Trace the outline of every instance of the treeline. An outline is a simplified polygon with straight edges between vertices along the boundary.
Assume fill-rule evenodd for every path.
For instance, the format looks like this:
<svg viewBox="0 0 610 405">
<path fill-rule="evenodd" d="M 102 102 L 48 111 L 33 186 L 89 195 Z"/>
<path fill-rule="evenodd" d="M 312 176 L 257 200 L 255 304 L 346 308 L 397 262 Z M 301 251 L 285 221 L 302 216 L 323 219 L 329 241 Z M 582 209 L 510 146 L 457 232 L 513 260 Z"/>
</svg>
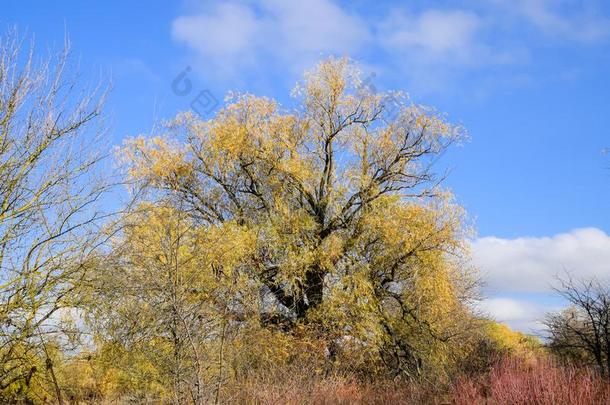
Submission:
<svg viewBox="0 0 610 405">
<path fill-rule="evenodd" d="M 443 176 L 434 171 L 436 161 L 450 145 L 463 139 L 463 129 L 450 123 L 432 109 L 413 104 L 401 92 L 379 93 L 362 81 L 356 69 L 346 59 L 328 59 L 306 74 L 293 93 L 299 106 L 287 110 L 271 99 L 245 94 L 236 96 L 210 120 L 185 112 L 166 124 L 157 136 L 130 138 L 116 153 L 116 159 L 104 155 L 103 86 L 87 93 L 72 75 L 67 51 L 40 62 L 13 34 L 3 38 L 0 71 L 0 400 L 15 403 L 196 403 L 247 401 L 250 388 L 302 379 L 425 386 L 427 391 L 445 393 L 458 377 L 485 374 L 506 353 L 526 359 L 544 355 L 539 341 L 480 317 L 471 309 L 479 294 L 477 273 L 468 266 L 465 214 L 442 187 Z M 586 320 L 575 324 L 588 307 L 549 317 L 553 347 L 572 361 L 596 364 L 601 372 L 607 371 L 609 322 L 591 330 Z M 128 189 L 128 198 L 118 209 L 113 197 L 126 194 L 116 188 Z M 597 338 L 597 351 L 591 351 L 583 337 Z"/>
</svg>

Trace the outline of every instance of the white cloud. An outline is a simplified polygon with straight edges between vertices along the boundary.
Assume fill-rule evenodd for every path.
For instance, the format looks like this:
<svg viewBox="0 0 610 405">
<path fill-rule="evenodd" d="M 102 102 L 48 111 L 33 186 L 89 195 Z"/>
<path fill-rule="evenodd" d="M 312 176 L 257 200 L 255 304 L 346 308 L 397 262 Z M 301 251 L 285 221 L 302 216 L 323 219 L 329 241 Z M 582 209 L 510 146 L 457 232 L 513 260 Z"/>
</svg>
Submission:
<svg viewBox="0 0 610 405">
<path fill-rule="evenodd" d="M 478 38 L 482 25 L 480 18 L 475 13 L 458 10 L 428 10 L 419 15 L 408 15 L 404 13 L 397 13 L 391 16 L 387 21 L 382 24 L 380 40 L 386 47 L 403 52 L 411 52 L 414 59 L 435 59 L 444 61 L 463 62 L 472 62 L 472 58 L 480 49 Z"/>
<path fill-rule="evenodd" d="M 499 0 L 509 9 L 515 11 L 540 30 L 546 35 L 562 39 L 583 42 L 593 42 L 605 39 L 610 35 L 610 19 L 601 16 L 595 6 L 595 2 L 576 2 L 568 0 L 521 0 L 515 1 Z"/>
<path fill-rule="evenodd" d="M 525 237 L 513 239 L 505 239 L 493 237 L 485 237 L 475 240 L 472 244 L 474 264 L 480 269 L 488 284 L 489 291 L 516 292 L 542 292 L 549 291 L 555 280 L 555 276 L 567 271 L 577 277 L 610 277 L 610 236 L 597 228 L 584 228 L 551 237 Z"/>
<path fill-rule="evenodd" d="M 259 35 L 263 28 L 251 9 L 242 5 L 227 3 L 222 3 L 209 13 L 204 13 L 192 16 L 182 16 L 174 20 L 172 26 L 172 33 L 174 38 L 185 43 L 196 51 L 201 56 L 209 59 L 223 69 L 229 68 L 233 65 L 241 64 L 252 58 L 255 51 L 251 44 Z"/>
<path fill-rule="evenodd" d="M 482 309 L 495 319 L 502 322 L 512 321 L 522 319 L 530 312 L 532 308 L 523 302 L 512 299 L 504 298 L 492 298 L 481 301 L 481 305 Z"/>
<path fill-rule="evenodd" d="M 325 55 L 346 55 L 362 59 L 371 51 L 384 51 L 393 61 L 407 61 L 410 68 L 414 66 L 426 68 L 432 65 L 461 66 L 503 62 L 510 58 L 507 53 L 496 52 L 482 41 L 483 21 L 475 12 L 462 10 L 425 10 L 418 14 L 413 14 L 403 10 L 389 10 L 384 17 L 368 18 L 349 12 L 334 0 L 289 1 L 283 0 L 262 0 L 258 2 L 225 2 L 209 7 L 194 14 L 181 16 L 173 20 L 172 31 L 174 39 L 185 44 L 192 49 L 203 62 L 213 65 L 228 76 L 245 71 L 281 64 L 297 74 Z"/>
<path fill-rule="evenodd" d="M 508 324 L 513 329 L 531 333 L 538 333 L 542 331 L 543 327 L 543 320 L 546 313 L 556 309 L 552 306 L 544 303 L 543 297 L 539 297 L 537 301 L 500 297 L 502 298 L 491 298 L 481 301 L 477 306 L 479 311 L 483 314 L 499 322 Z"/>
<path fill-rule="evenodd" d="M 306 2 L 291 0 L 234 1 L 213 3 L 175 19 L 172 25 L 173 38 L 194 51 L 195 58 L 189 62 L 197 65 L 197 71 L 208 80 L 231 81 L 231 87 L 257 85 L 265 87 L 280 80 L 286 85 L 291 85 L 303 72 L 319 60 L 330 55 L 351 57 L 358 60 L 362 69 L 369 72 L 383 73 L 384 78 L 394 77 L 408 80 L 410 89 L 424 94 L 447 91 L 456 76 L 470 70 L 492 65 L 502 65 L 513 62 L 523 56 L 514 50 L 494 49 L 485 37 L 489 30 L 489 23 L 472 11 L 453 9 L 430 9 L 414 13 L 405 9 L 389 10 L 373 17 L 352 12 L 335 0 L 314 0 Z M 371 54 L 377 55 L 374 60 L 369 59 Z"/>
<path fill-rule="evenodd" d="M 283 52 L 289 52 L 293 57 L 304 52 L 308 53 L 329 52 L 345 52 L 354 51 L 363 46 L 370 39 L 366 21 L 360 18 L 349 14 L 330 0 L 294 1 L 275 0 L 263 0 L 270 13 L 274 16 L 281 42 Z"/>
<path fill-rule="evenodd" d="M 377 26 L 377 44 L 392 56 L 391 61 L 411 79 L 411 88 L 423 93 L 446 91 L 454 80 L 456 74 L 462 74 L 468 71 L 493 66 L 510 65 L 523 58 L 523 50 L 512 47 L 493 47 L 489 37 L 493 27 L 488 19 L 473 10 L 456 9 L 429 9 L 417 14 L 396 10 Z"/>
<path fill-rule="evenodd" d="M 541 322 L 546 313 L 557 310 L 566 305 L 564 301 L 551 287 L 557 285 L 556 276 L 565 276 L 566 271 L 576 278 L 585 278 L 596 277 L 603 280 L 610 278 L 610 235 L 596 228 L 583 228 L 549 237 L 523 237 L 512 239 L 492 237 L 481 237 L 472 242 L 473 263 L 480 269 L 482 278 L 487 283 L 487 293 L 492 297 L 479 302 L 478 309 L 499 322 L 505 322 L 514 329 L 527 332 L 540 333 L 544 328 Z"/>
<path fill-rule="evenodd" d="M 366 22 L 359 17 L 347 13 L 331 0 L 292 1 L 272 0 L 263 0 L 256 4 L 245 2 L 227 2 L 216 5 L 213 9 L 202 11 L 195 15 L 179 17 L 173 21 L 172 32 L 174 38 L 195 50 L 200 58 L 214 65 L 230 75 L 241 69 L 256 68 L 265 63 L 272 66 L 277 63 L 283 63 L 295 71 L 299 71 L 325 54 L 353 55 L 370 40 L 370 32 Z"/>
<path fill-rule="evenodd" d="M 199 70 L 208 79 L 230 79 L 234 87 L 236 79 L 247 83 L 277 81 L 279 77 L 285 84 L 292 83 L 297 75 L 320 59 L 329 55 L 350 56 L 379 72 L 386 69 L 396 78 L 407 79 L 412 90 L 424 92 L 445 92 L 461 77 L 473 71 L 482 72 L 491 67 L 489 81 L 498 82 L 502 73 L 508 73 L 509 77 L 520 77 L 513 69 L 525 69 L 537 42 L 545 38 L 556 38 L 563 41 L 601 42 L 610 37 L 610 20 L 588 3 L 571 0 L 494 0 L 483 2 L 465 2 L 452 8 L 418 8 L 408 5 L 391 8 L 378 5 L 381 12 L 367 15 L 363 9 L 338 0 L 230 0 L 221 2 L 190 0 L 194 8 L 172 22 L 172 36 L 178 42 L 184 44 L 194 52 Z"/>
</svg>

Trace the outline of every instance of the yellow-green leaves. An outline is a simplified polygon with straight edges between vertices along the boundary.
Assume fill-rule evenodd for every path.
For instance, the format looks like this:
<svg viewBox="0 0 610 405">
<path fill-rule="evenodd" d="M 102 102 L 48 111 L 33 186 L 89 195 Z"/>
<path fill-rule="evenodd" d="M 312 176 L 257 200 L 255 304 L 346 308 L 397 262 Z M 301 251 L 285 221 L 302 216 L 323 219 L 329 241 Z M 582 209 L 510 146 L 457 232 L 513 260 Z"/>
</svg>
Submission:
<svg viewBox="0 0 610 405">
<path fill-rule="evenodd" d="M 378 93 L 363 82 L 358 71 L 349 60 L 330 58 L 308 73 L 293 93 L 300 106 L 288 111 L 270 99 L 247 94 L 232 96 L 217 116 L 204 121 L 186 112 L 167 125 L 167 134 L 147 140 L 136 138 L 125 145 L 124 152 L 132 178 L 150 192 L 150 213 L 138 221 L 126 240 L 141 257 L 133 257 L 134 268 L 168 267 L 172 262 L 184 281 L 208 293 L 198 296 L 216 311 L 240 312 L 240 322 L 248 322 L 244 315 L 252 316 L 252 298 L 247 309 L 240 307 L 248 294 L 260 297 L 258 312 L 264 328 L 279 325 L 294 333 L 301 328 L 321 337 L 331 346 L 337 342 L 368 352 L 367 358 L 379 360 L 390 353 L 397 356 L 394 367 L 410 374 L 412 365 L 435 356 L 437 365 L 448 363 L 447 340 L 458 335 L 452 315 L 465 313 L 462 298 L 467 284 L 457 259 L 464 254 L 462 212 L 436 185 L 432 164 L 435 157 L 462 133 L 432 109 L 412 104 L 401 92 Z M 169 245 L 156 234 L 181 242 L 170 259 L 163 256 Z M 173 218 L 179 218 L 168 235 L 166 228 Z M 139 246 L 144 239 L 157 248 Z M 403 346 L 412 348 L 412 353 L 405 354 Z M 231 302 L 223 307 L 218 301 Z"/>
<path fill-rule="evenodd" d="M 155 137 L 148 139 L 139 137 L 127 140 L 122 151 L 123 155 L 122 158 L 130 164 L 129 171 L 129 176 L 134 179 L 138 179 L 149 181 L 156 186 L 160 186 L 166 184 L 176 187 L 177 183 L 190 175 L 191 171 L 190 165 L 186 160 L 186 150 L 176 142 L 163 137 Z"/>
</svg>

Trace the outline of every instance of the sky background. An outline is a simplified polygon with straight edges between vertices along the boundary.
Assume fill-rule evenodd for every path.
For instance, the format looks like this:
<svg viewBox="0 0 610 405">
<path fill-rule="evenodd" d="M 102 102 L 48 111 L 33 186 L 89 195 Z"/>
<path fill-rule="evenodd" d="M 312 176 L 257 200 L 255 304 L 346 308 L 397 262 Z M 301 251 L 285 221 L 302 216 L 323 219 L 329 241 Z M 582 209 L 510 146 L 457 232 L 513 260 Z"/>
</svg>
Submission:
<svg viewBox="0 0 610 405">
<path fill-rule="evenodd" d="M 497 319 L 523 331 L 538 332 L 545 311 L 558 309 L 564 304 L 550 291 L 554 275 L 567 270 L 577 276 L 610 277 L 610 148 L 610 100 L 610 2 L 561 0 L 368 1 L 308 0 L 214 1 L 45 1 L 3 1 L 0 24 L 34 37 L 38 51 L 59 50 L 67 34 L 84 80 L 91 83 L 110 78 L 114 85 L 106 106 L 110 119 L 108 145 L 119 145 L 125 137 L 152 133 L 157 123 L 191 107 L 192 101 L 205 117 L 220 109 L 224 97 L 230 89 L 274 97 L 288 106 L 293 102 L 288 94 L 303 71 L 327 56 L 350 56 L 379 90 L 399 89 L 408 92 L 414 102 L 431 105 L 468 130 L 470 139 L 446 155 L 441 165 L 452 169 L 446 185 L 468 211 L 478 234 L 472 241 L 473 259 L 487 282 L 482 307 Z M 180 96 L 172 84 L 180 74 L 191 82 L 191 90 Z"/>
</svg>

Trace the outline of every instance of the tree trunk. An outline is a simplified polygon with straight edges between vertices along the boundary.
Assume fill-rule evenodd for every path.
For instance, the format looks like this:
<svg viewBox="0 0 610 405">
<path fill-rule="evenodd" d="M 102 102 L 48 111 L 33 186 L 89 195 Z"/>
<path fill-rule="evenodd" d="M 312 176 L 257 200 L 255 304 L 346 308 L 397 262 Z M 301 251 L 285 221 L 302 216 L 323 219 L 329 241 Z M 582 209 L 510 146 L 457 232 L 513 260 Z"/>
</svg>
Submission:
<svg viewBox="0 0 610 405">
<path fill-rule="evenodd" d="M 309 310 L 309 308 L 316 308 L 323 302 L 323 296 L 324 278 L 327 273 L 318 267 L 320 266 L 316 266 L 306 273 L 306 282 L 305 293 L 307 297 Z"/>
</svg>

